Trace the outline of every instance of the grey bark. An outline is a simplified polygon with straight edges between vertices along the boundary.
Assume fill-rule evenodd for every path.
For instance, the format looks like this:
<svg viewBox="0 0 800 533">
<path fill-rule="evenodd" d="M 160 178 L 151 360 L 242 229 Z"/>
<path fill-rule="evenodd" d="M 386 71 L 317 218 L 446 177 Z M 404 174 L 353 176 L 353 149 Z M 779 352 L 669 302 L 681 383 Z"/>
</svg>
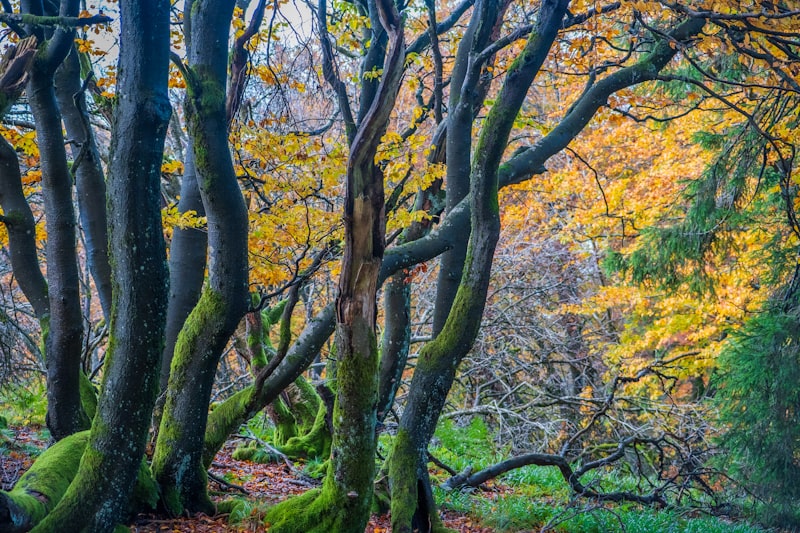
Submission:
<svg viewBox="0 0 800 533">
<path fill-rule="evenodd" d="M 166 391 L 171 365 L 178 336 L 190 313 L 199 300 L 205 276 L 208 240 L 206 232 L 200 229 L 192 228 L 181 229 L 175 228 L 170 245 L 169 269 L 170 273 L 170 290 L 166 329 L 165 344 L 162 359 L 160 381 L 160 389 L 162 393 Z M 185 152 L 184 173 L 181 179 L 180 199 L 178 203 L 178 212 L 196 211 L 199 217 L 205 214 L 198 183 L 193 150 L 189 149 Z"/>
<path fill-rule="evenodd" d="M 109 320 L 111 307 L 111 271 L 108 254 L 108 227 L 106 209 L 106 187 L 105 178 L 93 131 L 89 124 L 85 92 L 81 91 L 80 67 L 77 50 L 73 45 L 69 54 L 56 72 L 56 95 L 71 149 L 72 159 L 78 164 L 74 170 L 80 220 L 84 235 L 87 262 L 96 286 L 104 317 Z"/>
<path fill-rule="evenodd" d="M 109 531 L 124 518 L 126 507 L 142 459 L 158 382 L 158 368 L 162 349 L 167 300 L 167 267 L 160 212 L 160 172 L 167 127 L 171 111 L 167 90 L 170 3 L 166 0 L 122 0 L 121 6 L 121 29 L 118 90 L 120 96 L 113 126 L 109 189 L 114 288 L 109 349 L 107 354 L 102 393 L 88 442 L 77 475 L 59 504 L 34 531 Z"/>
<path fill-rule="evenodd" d="M 537 30 L 533 33 L 520 57 L 509 70 L 500 93 L 481 130 L 470 171 L 471 230 L 464 272 L 451 309 L 440 334 L 421 351 L 411 384 L 408 400 L 401 421 L 389 466 L 393 531 L 404 532 L 416 529 L 427 531 L 438 519 L 432 499 L 427 471 L 427 447 L 460 363 L 474 342 L 485 306 L 493 257 L 500 230 L 498 199 L 498 168 L 514 121 L 533 79 L 547 56 L 566 11 L 568 0 L 545 0 L 541 5 Z M 499 6 L 489 0 L 478 0 L 473 17 L 493 26 Z M 468 88 L 479 75 L 480 65 L 471 63 L 465 72 L 463 85 Z M 410 472 L 404 467 L 409 464 L 416 464 L 415 472 Z M 448 151 L 448 165 L 453 161 Z M 448 137 L 454 134 L 451 127 Z"/>
<path fill-rule="evenodd" d="M 198 0 L 186 3 L 184 15 L 189 27 L 186 112 L 201 194 L 208 222 L 209 282 L 179 335 L 167 389 L 166 401 L 157 442 L 153 468 L 172 513 L 183 510 L 213 512 L 213 506 L 206 492 L 206 474 L 202 462 L 209 403 L 216 367 L 224 348 L 248 308 L 247 211 L 237 180 L 229 147 L 226 110 L 226 90 L 229 28 L 235 1 L 217 2 Z"/>
<path fill-rule="evenodd" d="M 76 246 L 76 222 L 72 197 L 72 178 L 68 167 L 62 132 L 61 117 L 54 90 L 54 73 L 69 51 L 74 32 L 60 27 L 40 48 L 44 47 L 44 52 L 37 55 L 32 67 L 27 88 L 28 99 L 36 126 L 37 142 L 40 154 L 43 193 L 47 235 L 46 250 L 48 261 L 47 275 L 50 312 L 49 335 L 46 331 L 47 394 L 48 398 L 47 424 L 53 436 L 58 439 L 89 427 L 89 420 L 82 408 L 79 391 L 79 377 L 83 330 Z M 60 8 L 60 15 L 77 15 L 78 1 L 62 1 Z M 42 14 L 42 6 L 32 2 L 23 2 L 23 9 L 32 14 Z"/>
</svg>

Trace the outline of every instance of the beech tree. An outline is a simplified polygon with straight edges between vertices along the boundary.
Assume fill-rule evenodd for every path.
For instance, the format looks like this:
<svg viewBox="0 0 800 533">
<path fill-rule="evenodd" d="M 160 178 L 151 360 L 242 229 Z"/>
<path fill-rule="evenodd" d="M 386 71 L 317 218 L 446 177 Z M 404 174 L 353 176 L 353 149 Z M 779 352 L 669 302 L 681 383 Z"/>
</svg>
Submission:
<svg viewBox="0 0 800 533">
<path fill-rule="evenodd" d="M 87 112 L 86 94 L 90 86 L 72 28 L 107 22 L 109 17 L 80 15 L 76 1 L 22 3 L 24 16 L 3 19 L 23 40 L 7 53 L 0 85 L 6 110 L 19 97 L 26 79 L 29 108 L 36 122 L 47 233 L 45 278 L 36 248 L 34 215 L 23 193 L 19 159 L 9 142 L 0 143 L 0 198 L 15 277 L 41 326 L 48 376 L 48 425 L 57 441 L 11 491 L 0 493 L 0 521 L 10 530 L 62 531 L 65 523 L 77 530 L 106 531 L 127 520 L 129 512 L 155 508 L 169 515 L 216 511 L 207 493 L 207 468 L 226 439 L 260 410 L 268 408 L 276 420 L 293 407 L 304 445 L 328 461 L 322 486 L 270 508 L 265 518 L 273 531 L 364 531 L 374 497 L 389 506 L 395 531 L 442 531 L 428 476 L 428 447 L 462 362 L 472 348 L 483 317 L 501 225 L 501 188 L 548 178 L 548 165 L 610 107 L 631 116 L 656 82 L 685 84 L 738 112 L 744 104 L 714 90 L 720 76 L 703 67 L 729 58 L 703 44 L 712 36 L 732 46 L 736 54 L 776 69 L 768 87 L 780 94 L 796 91 L 789 73 L 745 46 L 742 35 L 767 36 L 796 55 L 796 43 L 784 44 L 784 25 L 800 16 L 786 7 L 758 2 L 729 14 L 712 2 L 702 8 L 664 2 L 601 3 L 543 0 L 532 5 L 496 0 L 413 6 L 382 0 L 315 5 L 315 43 L 307 61 L 319 63 L 318 99 L 333 118 L 311 132 L 287 132 L 284 126 L 252 115 L 272 111 L 248 99 L 248 76 L 300 87 L 275 69 L 258 69 L 280 53 L 269 45 L 259 58 L 259 44 L 273 42 L 273 34 L 261 35 L 267 2 L 187 0 L 180 20 L 185 56 L 170 50 L 170 4 L 161 0 L 120 1 L 120 51 L 109 160 L 104 166 Z M 339 190 L 320 177 L 308 194 L 343 221 L 303 243 L 288 276 L 270 280 L 260 294 L 250 295 L 257 251 L 249 250 L 249 234 L 281 231 L 290 221 L 253 229 L 248 224 L 291 193 L 289 186 L 270 188 L 243 159 L 264 146 L 255 141 L 266 134 L 271 142 L 289 150 L 294 181 L 326 171 L 336 175 Z M 185 89 L 179 118 L 187 126 L 178 212 L 207 220 L 173 230 L 168 267 L 161 210 L 161 172 L 171 111 L 168 89 L 170 56 Z M 85 252 L 109 331 L 99 398 L 81 367 L 81 348 L 85 339 L 80 306 L 76 220 L 86 236 Z M 419 351 L 405 401 L 397 407 L 394 399 L 409 365 L 412 268 L 439 258 L 430 338 Z M 252 383 L 209 410 L 215 375 L 225 350 L 244 318 Z M 539 97 L 534 85 L 558 77 L 560 68 L 577 75 L 582 85 L 537 134 L 514 136 L 530 127 L 527 111 Z M 511 463 L 556 465 L 574 493 L 601 499 L 664 502 L 660 494 L 598 494 L 580 483 L 589 467 L 573 468 L 569 445 L 581 436 L 580 430 L 559 455 L 530 454 Z M 302 290 L 334 260 L 339 265 L 335 299 L 306 305 L 314 313 L 293 339 L 292 321 Z M 334 356 L 327 361 L 327 385 L 318 396 L 302 377 L 334 332 Z M 743 112 L 772 142 L 790 196 L 791 161 L 768 117 Z M 377 431 L 395 406 L 402 410 L 386 461 L 376 460 Z M 291 385 L 303 391 L 306 412 L 279 397 Z M 635 251 L 629 263 L 610 253 L 640 281 L 654 273 L 636 271 Z M 278 348 L 269 347 L 268 325 L 280 324 Z M 155 440 L 153 457 L 142 461 L 150 429 Z M 328 132 L 335 138 L 315 145 L 308 139 Z M 62 119 L 74 161 L 68 165 Z M 639 437 L 622 439 L 619 455 Z M 304 228 L 315 224 L 308 205 Z M 77 192 L 79 217 L 74 212 L 72 193 Z M 588 464 L 603 465 L 613 454 Z"/>
</svg>

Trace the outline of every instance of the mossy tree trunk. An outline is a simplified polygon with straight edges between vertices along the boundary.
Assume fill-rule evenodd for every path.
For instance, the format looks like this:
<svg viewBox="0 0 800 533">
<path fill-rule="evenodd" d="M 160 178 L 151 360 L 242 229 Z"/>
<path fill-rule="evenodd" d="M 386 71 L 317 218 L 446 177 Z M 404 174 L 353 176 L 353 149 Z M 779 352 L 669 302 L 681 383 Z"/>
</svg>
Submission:
<svg viewBox="0 0 800 533">
<path fill-rule="evenodd" d="M 200 191 L 208 222 L 209 280 L 197 304 L 190 314 L 178 337 L 171 366 L 165 405 L 160 425 L 152 467 L 168 510 L 176 514 L 185 510 L 212 513 L 214 508 L 207 494 L 207 477 L 203 463 L 204 441 L 211 391 L 217 365 L 224 348 L 248 307 L 247 227 L 248 221 L 244 200 L 238 185 L 228 144 L 228 122 L 226 114 L 227 45 L 230 25 L 235 1 L 196 0 L 185 3 L 184 24 L 186 31 L 188 64 L 185 68 L 187 91 L 185 107 Z"/>
<path fill-rule="evenodd" d="M 369 517 L 375 466 L 378 353 L 375 327 L 377 312 L 376 294 L 385 241 L 385 225 L 383 175 L 381 168 L 375 164 L 375 153 L 387 126 L 397 93 L 403 67 L 404 49 L 402 21 L 393 3 L 388 0 L 368 2 L 370 17 L 381 23 L 373 25 L 373 42 L 380 43 L 383 31 L 389 36 L 386 57 L 372 58 L 383 66 L 383 75 L 377 88 L 365 83 L 364 93 L 370 96 L 369 104 L 353 138 L 347 169 L 347 183 L 344 212 L 345 242 L 336 306 L 336 340 L 337 362 L 331 458 L 323 487 L 277 505 L 269 511 L 266 520 L 275 532 L 294 531 L 316 531 L 363 532 Z M 320 23 L 325 24 L 326 2 L 319 4 Z"/>
<path fill-rule="evenodd" d="M 114 282 L 109 346 L 107 352 L 101 397 L 79 468 L 64 496 L 34 531 L 109 531 L 126 518 L 130 495 L 140 469 L 158 382 L 158 367 L 162 350 L 167 300 L 167 271 L 165 247 L 161 226 L 160 197 L 161 164 L 167 127 L 171 111 L 167 90 L 169 39 L 169 2 L 165 0 L 126 0 L 121 2 L 121 29 L 118 90 L 120 95 L 113 126 L 108 190 L 109 196 L 110 243 Z"/>
<path fill-rule="evenodd" d="M 83 454 L 90 436 L 89 430 L 70 435 L 49 448 L 38 458 L 34 464 L 17 482 L 11 492 L 0 491 L 0 531 L 7 533 L 21 533 L 30 530 L 41 522 L 60 502 L 77 473 Z M 149 509 L 155 509 L 158 499 L 158 489 L 146 463 L 141 461 L 129 508 L 133 512 Z"/>
<path fill-rule="evenodd" d="M 538 24 L 522 52 L 512 65 L 496 102 L 482 127 L 472 166 L 469 209 L 453 208 L 438 234 L 410 244 L 397 256 L 436 253 L 436 248 L 448 242 L 466 214 L 471 213 L 472 230 L 464 273 L 453 305 L 441 334 L 423 348 L 412 382 L 408 401 L 390 460 L 390 483 L 392 494 L 392 518 L 394 531 L 410 531 L 413 523 L 421 530 L 438 528 L 438 519 L 433 511 L 425 466 L 428 444 L 460 361 L 472 345 L 483 308 L 493 251 L 494 231 L 500 231 L 491 210 L 497 211 L 496 187 L 520 182 L 544 171 L 544 162 L 564 148 L 581 131 L 615 91 L 655 78 L 674 56 L 677 49 L 671 42 L 691 40 L 702 28 L 705 22 L 702 18 L 689 19 L 677 25 L 667 38 L 659 39 L 650 54 L 637 63 L 613 73 L 589 88 L 569 110 L 558 126 L 532 147 L 519 151 L 501 166 L 500 161 L 515 117 L 535 75 L 547 54 L 564 17 L 567 2 L 563 0 L 546 0 L 540 8 Z"/>
<path fill-rule="evenodd" d="M 81 405 L 79 381 L 83 328 L 76 243 L 76 219 L 72 198 L 72 176 L 68 166 L 61 121 L 61 114 L 56 98 L 54 84 L 55 71 L 66 57 L 72 45 L 74 30 L 60 28 L 47 34 L 39 26 L 31 29 L 40 41 L 39 51 L 33 63 L 27 88 L 27 95 L 36 126 L 36 134 L 40 157 L 47 237 L 46 250 L 48 261 L 47 275 L 49 303 L 49 330 L 45 337 L 47 372 L 47 423 L 52 435 L 58 439 L 89 427 L 89 420 Z M 48 4 L 46 13 L 42 3 L 24 2 L 22 7 L 25 12 L 35 15 L 59 15 L 77 16 L 79 4 L 78 0 L 66 0 L 61 2 L 58 14 L 54 5 Z"/>
<path fill-rule="evenodd" d="M 477 334 L 486 299 L 494 253 L 500 230 L 498 199 L 498 169 L 512 126 L 529 87 L 547 55 L 566 12 L 568 0 L 546 0 L 540 7 L 538 24 L 520 55 L 510 68 L 503 86 L 482 128 L 473 158 L 470 175 L 471 229 L 464 270 L 451 309 L 440 333 L 421 351 L 411 384 L 408 402 L 402 417 L 389 465 L 393 532 L 436 531 L 441 527 L 431 494 L 427 471 L 427 447 L 455 376 L 458 365 L 471 347 Z M 479 36 L 494 26 L 500 6 L 492 0 L 481 0 L 476 4 L 471 27 L 475 25 L 474 42 L 480 42 Z M 455 163 L 454 157 L 468 157 L 456 138 L 470 135 L 471 126 L 455 131 L 450 127 L 447 147 L 459 145 L 457 155 L 448 154 L 448 165 Z M 482 64 L 471 61 L 464 75 L 463 87 L 475 86 Z M 471 109 L 476 104 L 464 96 L 457 105 Z M 472 58 L 484 48 L 480 46 L 469 53 Z M 455 114 L 468 112 L 455 108 Z M 475 44 L 466 42 L 471 49 Z"/>
<path fill-rule="evenodd" d="M 206 270 L 208 241 L 206 232 L 195 228 L 180 229 L 176 227 L 170 246 L 170 296 L 168 312 L 166 340 L 162 363 L 160 387 L 162 393 L 166 393 L 171 365 L 178 336 L 190 313 L 197 303 L 200 297 Z M 266 4 L 265 0 L 260 0 L 255 8 L 247 29 L 236 37 L 230 56 L 230 67 L 231 73 L 225 106 L 227 125 L 230 126 L 241 104 L 248 74 L 248 68 L 250 54 L 246 49 L 248 42 L 258 31 L 262 23 Z M 180 198 L 178 205 L 178 212 L 195 211 L 198 216 L 205 216 L 205 209 L 200 192 L 194 155 L 194 151 L 191 147 L 185 152 L 184 173 L 181 180 Z M 160 411 L 156 416 L 160 422 Z M 161 406 L 157 405 L 159 412 Z"/>
<path fill-rule="evenodd" d="M 292 383 L 304 372 L 319 353 L 322 347 L 334 331 L 334 305 L 328 305 L 313 320 L 309 322 L 290 348 L 286 356 L 269 376 L 257 377 L 255 383 L 229 398 L 213 410 L 209 415 L 204 442 L 204 464 L 209 465 L 230 434 L 270 403 L 276 400 L 284 389 Z"/>
</svg>

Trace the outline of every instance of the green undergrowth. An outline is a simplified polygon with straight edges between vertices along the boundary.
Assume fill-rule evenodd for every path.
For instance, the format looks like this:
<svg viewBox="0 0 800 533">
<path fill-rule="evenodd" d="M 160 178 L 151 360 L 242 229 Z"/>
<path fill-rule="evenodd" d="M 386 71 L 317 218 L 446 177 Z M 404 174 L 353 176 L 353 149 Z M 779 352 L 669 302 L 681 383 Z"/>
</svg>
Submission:
<svg viewBox="0 0 800 533">
<path fill-rule="evenodd" d="M 2 406 L 2 413 L 9 426 L 44 426 L 47 407 L 45 383 L 43 379 L 33 379 L 29 381 L 18 383 L 7 383 L 0 386 L 0 406 Z"/>
<path fill-rule="evenodd" d="M 497 490 L 457 490 L 446 492 L 439 487 L 450 475 L 431 464 L 431 478 L 436 502 L 441 509 L 469 516 L 483 526 L 499 533 L 539 531 L 594 533 L 618 532 L 637 533 L 752 533 L 771 531 L 739 520 L 735 521 L 707 515 L 695 509 L 658 509 L 631 503 L 602 503 L 574 497 L 558 469 L 554 467 L 527 466 L 511 471 L 488 483 Z M 469 466 L 476 472 L 511 457 L 511 447 L 498 445 L 490 429 L 478 417 L 465 424 L 444 419 L 440 424 L 429 449 L 433 455 L 459 473 Z M 581 478 L 583 484 L 601 492 L 620 491 L 640 492 L 641 481 L 618 468 L 608 468 L 591 472 Z M 231 523 L 241 526 L 255 525 L 262 522 L 269 506 L 246 498 L 236 498 L 222 503 L 219 511 L 229 514 Z M 260 415 L 249 422 L 244 432 L 269 443 L 274 430 L 266 417 Z M 308 460 L 294 463 L 308 475 L 314 476 L 326 463 L 320 460 Z M 258 447 L 254 439 L 237 449 L 237 454 L 255 454 L 248 460 L 259 460 L 258 453 L 269 454 Z M 384 433 L 379 440 L 379 453 L 385 457 L 391 446 L 391 437 Z M 747 503 L 737 500 L 735 508 L 746 509 Z M 243 480 L 225 476 L 227 480 L 236 483 Z"/>
<path fill-rule="evenodd" d="M 556 467 L 527 466 L 509 472 L 489 484 L 499 485 L 498 491 L 460 490 L 446 492 L 438 487 L 450 475 L 433 466 L 431 470 L 435 498 L 440 508 L 473 517 L 484 526 L 501 533 L 545 530 L 567 533 L 577 532 L 586 533 L 624 532 L 631 533 L 752 533 L 768 531 L 750 524 L 703 515 L 691 508 L 685 511 L 657 509 L 630 503 L 605 504 L 582 499 L 573 499 L 569 488 Z M 479 418 L 463 426 L 446 420 L 440 424 L 430 450 L 433 455 L 458 472 L 471 465 L 474 472 L 508 458 L 510 450 L 497 448 L 490 432 Z M 599 491 L 637 491 L 637 478 L 608 468 L 601 472 L 593 472 L 582 477 L 582 483 Z"/>
</svg>

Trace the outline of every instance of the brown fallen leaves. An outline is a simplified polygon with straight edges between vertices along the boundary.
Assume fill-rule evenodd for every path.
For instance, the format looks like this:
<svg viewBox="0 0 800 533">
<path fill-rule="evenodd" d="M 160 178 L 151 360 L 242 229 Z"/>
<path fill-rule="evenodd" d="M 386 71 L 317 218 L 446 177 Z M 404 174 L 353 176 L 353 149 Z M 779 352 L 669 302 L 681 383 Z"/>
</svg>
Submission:
<svg viewBox="0 0 800 533">
<path fill-rule="evenodd" d="M 243 496 L 241 489 L 247 492 L 247 497 L 259 502 L 274 503 L 303 492 L 316 485 L 314 481 L 297 475 L 288 465 L 281 463 L 261 464 L 233 459 L 232 454 L 237 442 L 228 442 L 215 459 L 209 473 L 225 481 L 208 480 L 214 499 L 219 501 L 235 496 Z M 229 525 L 225 515 L 211 517 L 203 514 L 169 519 L 151 514 L 140 514 L 130 526 L 133 533 L 201 533 L 224 532 L 240 533 L 247 532 L 259 533 L 267 531 L 256 518 L 240 525 Z M 20 476 L 29 468 L 33 461 L 31 456 L 26 452 L 24 444 L 43 447 L 47 444 L 39 438 L 36 428 L 13 428 L 15 438 L 5 446 L 7 452 L 0 454 L 0 471 L 3 490 L 9 490 Z M 443 513 L 444 525 L 461 533 L 491 533 L 491 529 L 480 526 L 470 517 L 448 511 Z M 390 517 L 372 515 L 366 530 L 367 533 L 390 533 Z"/>
</svg>

